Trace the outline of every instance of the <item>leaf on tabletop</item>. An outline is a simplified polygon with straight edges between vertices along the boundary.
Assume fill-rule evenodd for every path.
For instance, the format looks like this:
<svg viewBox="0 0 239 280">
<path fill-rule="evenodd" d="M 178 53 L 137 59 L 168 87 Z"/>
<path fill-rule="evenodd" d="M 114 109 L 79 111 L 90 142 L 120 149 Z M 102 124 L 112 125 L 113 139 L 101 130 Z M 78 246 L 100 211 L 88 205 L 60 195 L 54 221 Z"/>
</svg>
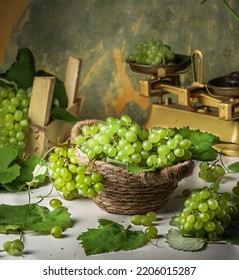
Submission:
<svg viewBox="0 0 239 280">
<path fill-rule="evenodd" d="M 232 172 L 239 172 L 239 162 L 235 162 L 227 166 L 227 169 Z"/>
<path fill-rule="evenodd" d="M 1 233 L 8 233 L 9 229 L 13 228 L 17 228 L 17 230 L 26 231 L 32 231 L 44 234 L 50 234 L 51 228 L 56 225 L 61 226 L 63 230 L 64 230 L 72 225 L 72 221 L 70 217 L 70 213 L 68 212 L 67 208 L 61 206 L 51 211 L 47 207 L 36 204 L 12 205 L 1 204 L 0 207 L 0 227 Z"/>
<path fill-rule="evenodd" d="M 192 149 L 190 150 L 192 153 L 192 158 L 196 160 L 205 161 L 212 161 L 216 159 L 218 154 L 217 150 L 212 147 L 214 144 L 219 143 L 221 142 L 219 138 L 219 137 L 207 132 L 202 132 L 198 129 L 199 130 L 192 130 L 188 127 L 184 127 L 177 130 L 177 133 L 181 134 L 184 138 L 186 138 L 190 140 L 192 144 Z"/>
<path fill-rule="evenodd" d="M 179 231 L 175 229 L 170 229 L 166 235 L 166 241 L 169 245 L 172 248 L 177 250 L 186 251 L 191 251 L 191 252 L 195 251 L 204 250 L 207 245 L 206 241 L 200 238 L 185 237 L 181 235 Z"/>
<path fill-rule="evenodd" d="M 122 250 L 126 251 L 136 249 L 143 246 L 148 243 L 148 239 L 145 236 L 144 232 L 139 230 L 140 231 L 133 231 L 125 228 L 121 225 L 115 222 L 109 220 L 103 219 L 99 219 L 99 224 L 98 228 L 93 228 L 89 229 L 78 236 L 77 240 L 80 240 L 86 255 L 101 254 L 101 253 L 114 252 Z"/>
<path fill-rule="evenodd" d="M 229 225 L 230 226 L 226 228 L 224 237 L 225 241 L 233 245 L 239 245 L 239 221 L 235 222 L 234 222 Z"/>
</svg>

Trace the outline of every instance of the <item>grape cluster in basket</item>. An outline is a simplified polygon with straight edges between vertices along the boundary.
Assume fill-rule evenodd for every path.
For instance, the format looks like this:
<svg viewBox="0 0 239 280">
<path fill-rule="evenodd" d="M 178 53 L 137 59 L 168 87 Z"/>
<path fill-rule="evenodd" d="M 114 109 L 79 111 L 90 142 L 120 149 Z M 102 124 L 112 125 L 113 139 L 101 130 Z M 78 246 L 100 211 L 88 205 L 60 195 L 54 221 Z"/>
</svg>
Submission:
<svg viewBox="0 0 239 280">
<path fill-rule="evenodd" d="M 170 63 L 174 63 L 175 57 L 175 53 L 172 51 L 170 46 L 162 42 L 162 40 L 156 40 L 152 39 L 152 40 L 140 43 L 136 45 L 137 52 L 133 53 L 128 56 L 128 61 L 139 64 L 157 66 L 163 63 L 169 64 Z"/>
<path fill-rule="evenodd" d="M 124 115 L 119 118 L 109 117 L 104 122 L 89 126 L 85 124 L 82 128 L 82 133 L 75 138 L 75 142 L 80 148 L 82 152 L 86 154 L 89 160 L 95 160 L 93 159 L 103 160 L 109 158 L 115 161 L 132 164 L 145 167 L 156 168 L 161 168 L 191 159 L 191 151 L 190 153 L 191 141 L 188 139 L 183 139 L 182 135 L 176 133 L 174 129 L 156 127 L 149 130 L 142 127 L 131 119 L 128 115 Z"/>
</svg>

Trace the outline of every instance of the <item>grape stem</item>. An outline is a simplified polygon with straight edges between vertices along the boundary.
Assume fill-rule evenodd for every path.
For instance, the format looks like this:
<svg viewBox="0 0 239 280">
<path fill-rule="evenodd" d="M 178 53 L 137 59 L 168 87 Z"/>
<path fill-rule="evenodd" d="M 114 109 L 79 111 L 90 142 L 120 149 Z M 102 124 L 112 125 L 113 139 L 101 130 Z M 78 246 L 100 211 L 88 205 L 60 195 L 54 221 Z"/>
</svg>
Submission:
<svg viewBox="0 0 239 280">
<path fill-rule="evenodd" d="M 0 78 L 0 81 L 4 82 L 6 84 L 11 85 L 15 88 L 14 89 L 18 90 L 18 86 L 14 81 L 10 81 L 6 79 L 2 78 Z"/>
</svg>

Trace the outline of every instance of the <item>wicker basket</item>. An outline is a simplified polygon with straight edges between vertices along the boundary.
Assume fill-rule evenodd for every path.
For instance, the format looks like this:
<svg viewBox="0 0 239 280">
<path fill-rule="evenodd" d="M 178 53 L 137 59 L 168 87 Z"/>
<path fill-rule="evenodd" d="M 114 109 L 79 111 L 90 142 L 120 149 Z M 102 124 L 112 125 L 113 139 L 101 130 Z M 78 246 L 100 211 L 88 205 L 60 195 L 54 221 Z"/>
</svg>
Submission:
<svg viewBox="0 0 239 280">
<path fill-rule="evenodd" d="M 102 174 L 103 176 L 104 189 L 98 195 L 94 200 L 99 207 L 110 213 L 123 214 L 143 214 L 149 211 L 156 211 L 166 204 L 168 201 L 170 196 L 177 187 L 179 181 L 188 176 L 192 173 L 194 166 L 194 162 L 190 160 L 170 167 L 167 167 L 161 170 L 152 172 L 147 172 L 129 173 L 124 167 L 111 164 L 97 160 L 94 163 L 94 170 Z M 84 120 L 86 121 L 81 121 L 74 125 L 71 134 L 72 141 L 77 135 L 81 134 L 81 128 L 85 125 L 99 124 L 100 120 Z M 76 148 L 76 153 L 79 164 L 83 164 L 89 162 L 87 156 L 78 148 Z"/>
</svg>

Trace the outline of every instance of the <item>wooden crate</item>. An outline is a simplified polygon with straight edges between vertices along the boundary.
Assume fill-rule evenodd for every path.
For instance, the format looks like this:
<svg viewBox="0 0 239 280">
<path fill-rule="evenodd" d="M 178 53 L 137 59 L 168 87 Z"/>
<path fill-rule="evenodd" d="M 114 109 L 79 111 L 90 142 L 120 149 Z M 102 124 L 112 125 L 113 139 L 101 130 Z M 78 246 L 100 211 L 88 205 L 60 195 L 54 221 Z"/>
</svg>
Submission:
<svg viewBox="0 0 239 280">
<path fill-rule="evenodd" d="M 35 77 L 32 90 L 32 93 L 29 110 L 29 118 L 30 124 L 27 136 L 27 140 L 26 155 L 39 155 L 43 156 L 51 147 L 66 140 L 70 135 L 72 124 L 57 120 L 50 120 L 50 113 L 53 99 L 53 95 L 55 84 L 55 77 Z M 82 60 L 79 58 L 69 57 L 65 77 L 65 82 L 64 82 L 68 99 L 68 104 L 66 111 L 70 112 L 73 116 L 79 117 L 80 109 L 80 99 L 78 96 L 78 90 Z"/>
</svg>

